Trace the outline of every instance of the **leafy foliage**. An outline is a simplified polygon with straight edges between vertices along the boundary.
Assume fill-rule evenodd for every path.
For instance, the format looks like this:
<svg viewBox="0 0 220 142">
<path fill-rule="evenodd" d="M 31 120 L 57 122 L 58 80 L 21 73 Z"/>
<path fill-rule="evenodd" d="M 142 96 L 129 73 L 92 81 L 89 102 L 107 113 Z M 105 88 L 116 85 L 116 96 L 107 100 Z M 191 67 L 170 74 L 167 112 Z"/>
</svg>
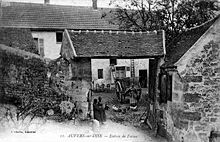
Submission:
<svg viewBox="0 0 220 142">
<path fill-rule="evenodd" d="M 220 10 L 216 4 L 218 0 L 111 0 L 110 5 L 115 5 L 116 9 L 110 11 L 110 14 L 105 14 L 105 16 L 111 15 L 110 20 L 111 23 L 119 25 L 120 29 L 125 30 L 132 30 L 136 31 L 143 30 L 141 31 L 161 30 L 161 29 L 165 30 L 167 37 L 166 36 L 167 41 L 166 42 L 170 41 L 180 33 L 185 31 L 186 29 L 197 26 L 207 21 L 215 16 L 215 11 Z"/>
</svg>

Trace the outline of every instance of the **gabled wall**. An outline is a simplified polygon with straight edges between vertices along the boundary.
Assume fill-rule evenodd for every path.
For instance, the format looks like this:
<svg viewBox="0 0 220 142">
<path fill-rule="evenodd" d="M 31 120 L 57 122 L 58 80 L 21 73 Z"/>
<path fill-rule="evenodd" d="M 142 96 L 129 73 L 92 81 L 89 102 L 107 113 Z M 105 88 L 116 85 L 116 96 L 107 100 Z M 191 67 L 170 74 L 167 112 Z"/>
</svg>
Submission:
<svg viewBox="0 0 220 142">
<path fill-rule="evenodd" d="M 88 113 L 89 113 L 89 106 L 87 101 L 87 97 L 88 93 L 91 88 L 92 75 L 91 66 L 91 59 L 89 58 L 75 57 L 71 43 L 69 38 L 67 32 L 64 32 L 63 40 L 61 49 L 60 54 L 62 58 L 56 63 L 58 67 L 58 68 L 53 76 L 55 80 L 61 80 L 62 84 L 62 88 L 61 89 L 64 94 L 70 97 L 72 102 L 77 102 L 77 103 L 82 111 L 81 117 L 84 119 L 86 118 Z"/>
<path fill-rule="evenodd" d="M 197 42 L 176 64 L 177 68 L 176 72 L 169 72 L 173 74 L 172 102 L 169 102 L 163 107 L 164 111 L 164 119 L 166 122 L 166 128 L 169 136 L 176 142 L 209 142 L 210 132 L 213 131 L 220 131 L 220 20 L 218 20 Z"/>
</svg>

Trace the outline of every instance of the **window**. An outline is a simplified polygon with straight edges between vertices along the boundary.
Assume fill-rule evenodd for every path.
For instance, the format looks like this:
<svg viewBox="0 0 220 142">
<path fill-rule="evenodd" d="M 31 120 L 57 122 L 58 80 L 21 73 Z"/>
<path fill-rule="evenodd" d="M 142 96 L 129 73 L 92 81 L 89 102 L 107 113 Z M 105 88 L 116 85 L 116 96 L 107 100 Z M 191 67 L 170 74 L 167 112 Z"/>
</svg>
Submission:
<svg viewBox="0 0 220 142">
<path fill-rule="evenodd" d="M 126 70 L 129 71 L 130 71 L 130 67 L 126 67 Z"/>
<path fill-rule="evenodd" d="M 34 42 L 37 48 L 38 48 L 38 38 L 34 38 Z"/>
<path fill-rule="evenodd" d="M 110 65 L 117 65 L 117 59 L 110 59 Z"/>
<path fill-rule="evenodd" d="M 103 79 L 103 69 L 98 69 L 98 79 Z"/>
<path fill-rule="evenodd" d="M 62 42 L 63 34 L 62 32 L 57 32 L 56 35 L 56 42 Z"/>
<path fill-rule="evenodd" d="M 124 71 L 126 67 L 124 66 L 119 66 L 115 68 L 117 69 L 115 70 L 123 70 Z"/>
<path fill-rule="evenodd" d="M 38 50 L 38 54 L 42 57 L 44 57 L 44 39 L 34 38 L 34 42 Z"/>
</svg>

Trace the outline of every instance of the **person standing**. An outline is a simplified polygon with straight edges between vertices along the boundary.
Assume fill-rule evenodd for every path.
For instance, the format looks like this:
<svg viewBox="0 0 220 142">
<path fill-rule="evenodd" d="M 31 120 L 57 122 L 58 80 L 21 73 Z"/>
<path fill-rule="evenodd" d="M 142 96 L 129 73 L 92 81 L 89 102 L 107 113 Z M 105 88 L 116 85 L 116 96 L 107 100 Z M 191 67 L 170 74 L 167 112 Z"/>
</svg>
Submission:
<svg viewBox="0 0 220 142">
<path fill-rule="evenodd" d="M 98 105 L 98 100 L 96 99 L 94 99 L 93 104 L 93 113 L 94 119 L 98 120 L 100 123 L 101 119 L 100 114 L 100 109 Z"/>
<path fill-rule="evenodd" d="M 100 117 L 101 121 L 99 121 L 103 124 L 106 120 L 105 108 L 103 103 L 102 102 L 102 98 L 100 97 L 98 97 L 98 104 L 100 111 Z"/>
<path fill-rule="evenodd" d="M 123 101 L 122 100 L 121 91 L 122 93 L 122 88 L 121 84 L 119 80 L 116 80 L 115 85 L 116 83 L 116 94 L 119 102 Z"/>
<path fill-rule="evenodd" d="M 134 107 L 137 105 L 137 91 L 133 84 L 132 84 L 131 88 L 130 88 L 125 92 L 131 94 L 128 96 L 132 97 L 130 99 L 130 104 L 133 108 Z"/>
<path fill-rule="evenodd" d="M 93 102 L 93 117 L 94 119 L 92 121 L 92 129 L 94 132 L 98 132 L 99 131 L 100 123 L 100 119 L 101 121 L 100 116 L 100 109 L 99 108 L 97 99 L 94 99 Z"/>
</svg>

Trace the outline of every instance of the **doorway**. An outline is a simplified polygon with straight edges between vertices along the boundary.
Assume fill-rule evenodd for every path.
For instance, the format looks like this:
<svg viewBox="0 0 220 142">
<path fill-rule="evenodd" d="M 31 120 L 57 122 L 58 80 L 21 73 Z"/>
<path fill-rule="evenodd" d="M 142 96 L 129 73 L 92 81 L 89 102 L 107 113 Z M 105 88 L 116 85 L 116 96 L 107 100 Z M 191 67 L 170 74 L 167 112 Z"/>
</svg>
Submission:
<svg viewBox="0 0 220 142">
<path fill-rule="evenodd" d="M 147 88 L 147 70 L 139 70 L 139 81 L 142 89 L 143 88 Z"/>
</svg>

